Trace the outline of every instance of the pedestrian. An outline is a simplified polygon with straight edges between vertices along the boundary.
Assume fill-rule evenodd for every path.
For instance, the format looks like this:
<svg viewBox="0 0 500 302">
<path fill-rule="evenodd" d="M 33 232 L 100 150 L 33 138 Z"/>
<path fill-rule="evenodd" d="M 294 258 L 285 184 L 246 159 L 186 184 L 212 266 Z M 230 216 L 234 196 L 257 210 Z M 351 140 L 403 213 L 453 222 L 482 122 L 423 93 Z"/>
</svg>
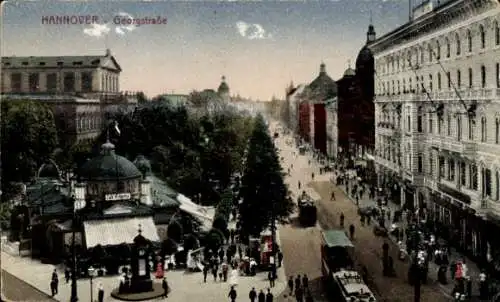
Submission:
<svg viewBox="0 0 500 302">
<path fill-rule="evenodd" d="M 351 240 L 355 239 L 354 238 L 354 236 L 355 228 L 353 224 L 352 223 L 349 227 L 349 231 Z"/>
<path fill-rule="evenodd" d="M 296 289 L 300 287 L 301 287 L 301 276 L 299 273 L 295 279 L 295 289 Z"/>
<path fill-rule="evenodd" d="M 311 175 L 312 177 L 313 182 L 314 181 L 315 173 L 314 175 L 314 171 Z"/>
<path fill-rule="evenodd" d="M 229 268 L 227 263 L 225 261 L 222 265 L 222 269 L 223 279 L 224 282 L 227 282 L 228 272 L 228 268 Z"/>
<path fill-rule="evenodd" d="M 258 302 L 265 302 L 265 292 L 264 294 L 263 290 L 260 290 L 258 297 Z"/>
<path fill-rule="evenodd" d="M 302 279 L 302 285 L 304 289 L 304 290 L 308 289 L 308 284 L 309 280 L 306 274 L 305 273 Z"/>
<path fill-rule="evenodd" d="M 278 251 L 278 266 L 281 267 L 282 265 L 283 257 L 283 253 L 280 251 Z"/>
<path fill-rule="evenodd" d="M 296 287 L 295 291 L 296 301 L 299 302 L 303 302 L 303 293 L 304 293 L 301 287 L 299 286 L 300 287 Z"/>
<path fill-rule="evenodd" d="M 268 273 L 268 277 L 269 283 L 271 288 L 273 288 L 275 284 L 275 280 L 274 276 L 273 271 L 269 271 Z"/>
<path fill-rule="evenodd" d="M 237 297 L 237 293 L 234 287 L 235 286 L 231 286 L 231 288 L 229 292 L 228 296 L 231 300 L 231 302 L 235 302 Z"/>
<path fill-rule="evenodd" d="M 206 283 L 207 276 L 208 274 L 209 268 L 207 263 L 205 263 L 203 269 L 204 284 L 205 283 Z"/>
<path fill-rule="evenodd" d="M 290 290 L 290 296 L 293 295 L 294 283 L 293 277 L 291 276 L 290 275 L 288 282 L 288 286 Z"/>
<path fill-rule="evenodd" d="M 369 213 L 366 217 L 366 221 L 367 225 L 370 225 L 371 220 L 371 216 Z"/>
<path fill-rule="evenodd" d="M 167 298 L 168 296 L 169 291 L 169 287 L 166 277 L 164 277 L 162 281 L 163 295 L 163 297 Z"/>
<path fill-rule="evenodd" d="M 99 283 L 98 290 L 98 302 L 103 302 L 104 300 L 104 288 L 102 283 Z"/>
<path fill-rule="evenodd" d="M 53 297 L 57 294 L 56 287 L 56 281 L 53 279 L 51 279 L 50 285 L 52 296 Z"/>
<path fill-rule="evenodd" d="M 305 301 L 306 302 L 314 302 L 312 295 L 310 290 L 307 290 Z"/>
<path fill-rule="evenodd" d="M 266 302 L 273 302 L 273 295 L 268 287 L 268 292 L 266 296 Z"/>
<path fill-rule="evenodd" d="M 340 217 L 340 227 L 343 228 L 344 226 L 344 221 L 345 217 L 343 212 L 341 212 Z"/>
<path fill-rule="evenodd" d="M 56 269 L 54 269 L 52 274 L 51 281 L 51 288 L 52 296 L 55 296 L 58 292 L 58 277 Z"/>
<path fill-rule="evenodd" d="M 254 287 L 252 287 L 251 291 L 249 293 L 249 298 L 251 302 L 254 302 L 257 297 L 257 293 Z"/>
<path fill-rule="evenodd" d="M 218 268 L 216 264 L 213 264 L 212 269 L 212 273 L 214 280 L 215 283 L 217 279 L 217 274 Z"/>
<path fill-rule="evenodd" d="M 69 267 L 66 267 L 65 270 L 65 279 L 66 283 L 69 283 L 70 277 L 70 271 Z"/>
<path fill-rule="evenodd" d="M 332 189 L 331 196 L 331 201 L 336 201 L 335 194 L 333 190 Z"/>
</svg>

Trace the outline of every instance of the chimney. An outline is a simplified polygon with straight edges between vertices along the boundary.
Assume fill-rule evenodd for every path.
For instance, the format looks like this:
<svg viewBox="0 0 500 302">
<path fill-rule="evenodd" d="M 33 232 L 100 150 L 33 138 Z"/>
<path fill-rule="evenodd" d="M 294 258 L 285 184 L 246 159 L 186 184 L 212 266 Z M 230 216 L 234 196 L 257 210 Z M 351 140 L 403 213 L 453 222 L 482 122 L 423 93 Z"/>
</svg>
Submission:
<svg viewBox="0 0 500 302">
<path fill-rule="evenodd" d="M 145 179 L 140 182 L 140 189 L 141 187 L 140 194 L 140 201 L 141 203 L 149 206 L 153 205 L 153 204 L 151 196 L 151 188 L 150 183 L 149 181 Z"/>
</svg>

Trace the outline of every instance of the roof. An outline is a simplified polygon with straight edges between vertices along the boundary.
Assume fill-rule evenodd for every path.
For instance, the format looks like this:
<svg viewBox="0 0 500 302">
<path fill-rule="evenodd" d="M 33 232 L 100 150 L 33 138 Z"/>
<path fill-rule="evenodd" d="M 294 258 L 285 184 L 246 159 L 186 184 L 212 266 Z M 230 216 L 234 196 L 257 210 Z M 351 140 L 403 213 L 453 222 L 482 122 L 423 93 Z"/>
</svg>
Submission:
<svg viewBox="0 0 500 302">
<path fill-rule="evenodd" d="M 73 206 L 69 200 L 69 190 L 60 181 L 49 178 L 39 178 L 36 183 L 27 186 L 26 191 L 26 195 L 28 203 L 33 206 L 38 206 L 42 207 L 43 213 L 48 214 L 62 213 L 72 209 Z"/>
<path fill-rule="evenodd" d="M 123 243 L 131 244 L 138 233 L 139 227 L 141 230 L 141 234 L 147 239 L 154 242 L 159 242 L 160 240 L 152 217 L 136 217 L 132 218 L 124 218 L 100 220 L 94 220 L 84 221 L 85 240 L 87 249 L 98 245 L 105 246 L 110 246 L 119 245 Z"/>
<path fill-rule="evenodd" d="M 337 281 L 340 285 L 343 292 L 345 294 L 349 297 L 354 297 L 361 298 L 365 301 L 369 301 L 370 298 L 374 298 L 372 293 L 368 286 L 364 282 L 361 276 L 355 271 L 351 271 L 341 270 L 332 274 Z"/>
<path fill-rule="evenodd" d="M 355 72 L 350 66 L 348 69 L 346 69 L 343 75 L 345 77 L 350 77 L 355 76 L 356 73 Z"/>
<path fill-rule="evenodd" d="M 225 78 L 223 75 L 221 83 L 218 88 L 217 92 L 219 93 L 224 92 L 229 92 L 229 87 L 226 82 L 225 79 Z"/>
<path fill-rule="evenodd" d="M 317 97 L 321 99 L 325 99 L 330 98 L 337 95 L 337 85 L 335 81 L 326 73 L 325 65 L 321 63 L 320 69 L 320 73 L 308 86 L 309 93 L 314 97 Z"/>
<path fill-rule="evenodd" d="M 373 65 L 374 63 L 374 58 L 372 50 L 366 45 L 359 51 L 357 58 L 356 59 L 356 69 L 361 69 L 366 66 Z"/>
<path fill-rule="evenodd" d="M 151 195 L 154 205 L 159 206 L 165 207 L 174 206 L 179 206 L 180 202 L 176 199 L 178 194 L 179 193 L 174 190 L 163 180 L 153 175 L 146 177 L 146 178 L 150 183 L 151 191 Z"/>
<path fill-rule="evenodd" d="M 324 241 L 328 247 L 354 247 L 353 245 L 343 230 L 325 230 L 327 231 L 322 231 L 322 236 L 324 240 Z"/>
<path fill-rule="evenodd" d="M 77 56 L 31 56 L 17 57 L 19 56 L 2 57 L 2 68 L 49 68 L 47 69 L 54 68 L 74 67 L 81 68 L 96 68 L 100 67 L 121 72 L 122 70 L 114 57 L 110 55 L 103 55 L 95 56 L 91 55 Z"/>
<path fill-rule="evenodd" d="M 124 157 L 117 155 L 114 151 L 114 145 L 108 142 L 102 145 L 102 150 L 101 154 L 87 161 L 79 170 L 78 175 L 85 180 L 97 180 L 101 181 L 106 180 L 115 180 L 120 179 L 125 180 L 137 178 L 141 178 L 142 174 L 134 164 Z"/>
</svg>

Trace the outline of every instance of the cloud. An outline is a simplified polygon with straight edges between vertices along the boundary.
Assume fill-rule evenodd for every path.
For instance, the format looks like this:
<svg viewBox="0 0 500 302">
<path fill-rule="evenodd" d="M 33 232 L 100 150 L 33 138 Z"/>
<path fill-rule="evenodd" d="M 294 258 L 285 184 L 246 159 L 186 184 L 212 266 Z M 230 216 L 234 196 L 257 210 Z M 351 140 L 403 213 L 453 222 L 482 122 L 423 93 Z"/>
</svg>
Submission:
<svg viewBox="0 0 500 302">
<path fill-rule="evenodd" d="M 116 34 L 123 36 L 127 33 L 133 31 L 138 27 L 134 24 L 124 25 L 121 24 L 116 26 L 115 31 Z M 121 20 L 124 20 L 128 19 L 133 20 L 134 18 L 133 16 L 128 13 L 124 12 L 120 12 L 116 15 L 122 17 Z"/>
<path fill-rule="evenodd" d="M 272 35 L 266 32 L 262 25 L 255 23 L 247 23 L 243 21 L 239 21 L 236 23 L 236 27 L 238 31 L 238 32 L 241 36 L 250 40 L 263 39 L 271 38 L 273 36 Z"/>
<path fill-rule="evenodd" d="M 99 37 L 97 38 L 107 35 L 110 31 L 110 29 L 108 25 L 106 24 L 93 24 L 88 28 L 84 28 L 83 30 L 84 34 L 93 37 Z"/>
</svg>

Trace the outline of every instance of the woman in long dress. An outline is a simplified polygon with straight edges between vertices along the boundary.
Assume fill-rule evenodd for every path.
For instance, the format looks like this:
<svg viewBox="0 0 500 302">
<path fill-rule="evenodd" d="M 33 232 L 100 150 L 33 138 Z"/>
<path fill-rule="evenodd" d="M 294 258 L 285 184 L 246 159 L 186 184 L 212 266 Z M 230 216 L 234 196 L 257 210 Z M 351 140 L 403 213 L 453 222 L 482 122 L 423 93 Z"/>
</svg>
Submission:
<svg viewBox="0 0 500 302">
<path fill-rule="evenodd" d="M 239 273 L 237 269 L 233 269 L 231 272 L 230 283 L 231 286 L 236 286 L 238 285 L 238 281 Z"/>
</svg>

